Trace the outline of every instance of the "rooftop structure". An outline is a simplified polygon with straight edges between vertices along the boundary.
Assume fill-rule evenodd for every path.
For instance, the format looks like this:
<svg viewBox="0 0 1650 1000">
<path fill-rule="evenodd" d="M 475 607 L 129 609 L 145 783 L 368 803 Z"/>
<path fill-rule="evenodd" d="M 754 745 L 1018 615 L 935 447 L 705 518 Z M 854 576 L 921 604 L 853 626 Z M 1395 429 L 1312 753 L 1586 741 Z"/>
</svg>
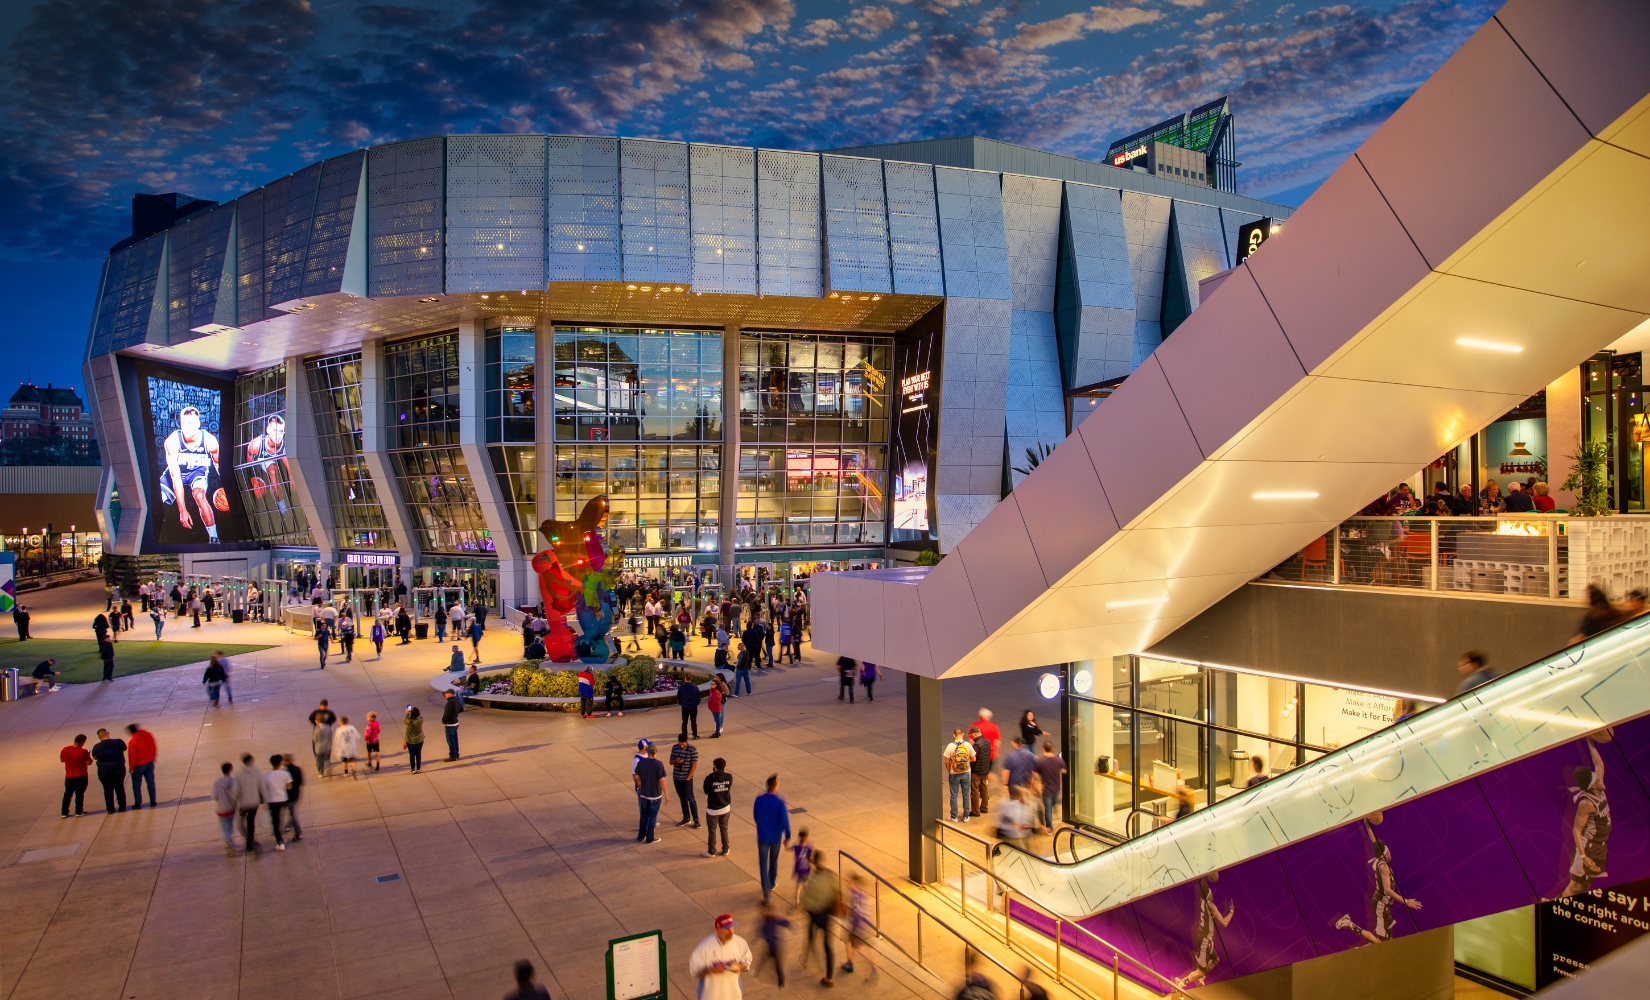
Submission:
<svg viewBox="0 0 1650 1000">
<path fill-rule="evenodd" d="M 1148 157 L 1152 144 L 1161 144 L 1203 155 L 1206 159 L 1208 183 L 1218 190 L 1235 193 L 1237 189 L 1236 177 L 1235 124 L 1228 97 L 1223 97 L 1112 142 L 1105 159 L 1114 166 L 1127 168 L 1135 161 Z"/>
</svg>

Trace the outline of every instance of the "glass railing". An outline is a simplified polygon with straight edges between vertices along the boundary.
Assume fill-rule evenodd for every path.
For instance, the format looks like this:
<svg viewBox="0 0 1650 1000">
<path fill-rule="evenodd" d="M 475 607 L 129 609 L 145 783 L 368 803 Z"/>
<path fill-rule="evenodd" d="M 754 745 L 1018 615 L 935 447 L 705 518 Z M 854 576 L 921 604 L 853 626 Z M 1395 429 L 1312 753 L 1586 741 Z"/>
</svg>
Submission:
<svg viewBox="0 0 1650 1000">
<path fill-rule="evenodd" d="M 1567 599 L 1581 596 L 1587 583 L 1597 583 L 1617 601 L 1633 589 L 1650 587 L 1650 515 L 1574 518 L 1564 515 L 1520 514 L 1495 517 L 1355 517 L 1315 540 L 1261 577 L 1260 581 L 1425 591 L 1461 592 L 1539 599 Z"/>
</svg>

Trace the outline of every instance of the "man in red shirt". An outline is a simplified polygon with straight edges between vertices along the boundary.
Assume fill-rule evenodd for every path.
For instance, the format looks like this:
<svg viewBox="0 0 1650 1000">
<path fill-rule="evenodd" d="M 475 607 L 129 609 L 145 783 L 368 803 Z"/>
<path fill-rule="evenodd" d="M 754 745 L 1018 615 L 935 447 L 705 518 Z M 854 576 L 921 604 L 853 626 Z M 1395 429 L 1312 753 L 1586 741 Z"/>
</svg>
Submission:
<svg viewBox="0 0 1650 1000">
<path fill-rule="evenodd" d="M 977 725 L 982 735 L 991 742 L 991 760 L 993 764 L 1000 756 L 1000 729 L 991 721 L 993 714 L 990 709 L 982 707 L 979 711 Z"/>
<path fill-rule="evenodd" d="M 154 763 L 157 755 L 155 741 L 151 733 L 136 724 L 131 724 L 126 728 L 129 735 L 127 742 L 131 783 L 134 800 L 133 809 L 143 808 L 141 784 L 146 780 L 150 808 L 156 807 L 156 797 L 154 773 Z"/>
<path fill-rule="evenodd" d="M 68 818 L 72 796 L 75 807 L 74 816 L 84 816 L 84 797 L 89 781 L 88 765 L 92 759 L 91 754 L 84 748 L 87 738 L 85 734 L 79 734 L 74 737 L 73 744 L 60 750 L 60 759 L 65 767 L 65 778 L 61 812 L 63 818 Z"/>
</svg>

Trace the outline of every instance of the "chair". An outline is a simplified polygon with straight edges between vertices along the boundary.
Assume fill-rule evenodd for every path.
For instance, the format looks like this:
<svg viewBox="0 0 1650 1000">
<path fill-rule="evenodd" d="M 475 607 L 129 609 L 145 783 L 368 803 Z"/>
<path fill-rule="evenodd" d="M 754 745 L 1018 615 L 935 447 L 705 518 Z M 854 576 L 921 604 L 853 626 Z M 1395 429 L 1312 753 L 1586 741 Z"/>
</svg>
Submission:
<svg viewBox="0 0 1650 1000">
<path fill-rule="evenodd" d="M 1328 568 L 1327 535 L 1312 540 L 1301 552 L 1301 581 L 1305 582 L 1309 579 L 1309 575 L 1314 569 L 1319 573 L 1318 579 L 1328 581 Z"/>
<path fill-rule="evenodd" d="M 1398 555 L 1403 561 L 1401 576 L 1401 582 L 1407 584 L 1410 578 L 1410 570 L 1412 561 L 1418 561 L 1423 565 L 1429 564 L 1431 557 L 1431 532 L 1413 532 L 1403 537 L 1399 544 Z"/>
</svg>

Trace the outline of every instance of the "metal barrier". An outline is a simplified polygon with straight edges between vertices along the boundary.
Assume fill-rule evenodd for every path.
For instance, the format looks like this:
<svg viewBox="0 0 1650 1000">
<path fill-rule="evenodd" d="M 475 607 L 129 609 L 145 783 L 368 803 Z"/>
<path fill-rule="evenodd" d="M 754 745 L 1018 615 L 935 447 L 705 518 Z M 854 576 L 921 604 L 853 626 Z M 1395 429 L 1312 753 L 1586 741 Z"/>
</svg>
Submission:
<svg viewBox="0 0 1650 1000">
<path fill-rule="evenodd" d="M 1073 864 L 1077 861 L 1076 842 L 1078 838 L 1102 845 L 1099 853 L 1126 842 L 1126 838 L 1110 832 L 1084 826 L 1074 825 L 1055 829 L 1051 852 L 1057 862 L 1061 861 L 1060 843 L 1062 834 L 1071 842 L 1068 852 L 1071 856 Z"/>
</svg>

